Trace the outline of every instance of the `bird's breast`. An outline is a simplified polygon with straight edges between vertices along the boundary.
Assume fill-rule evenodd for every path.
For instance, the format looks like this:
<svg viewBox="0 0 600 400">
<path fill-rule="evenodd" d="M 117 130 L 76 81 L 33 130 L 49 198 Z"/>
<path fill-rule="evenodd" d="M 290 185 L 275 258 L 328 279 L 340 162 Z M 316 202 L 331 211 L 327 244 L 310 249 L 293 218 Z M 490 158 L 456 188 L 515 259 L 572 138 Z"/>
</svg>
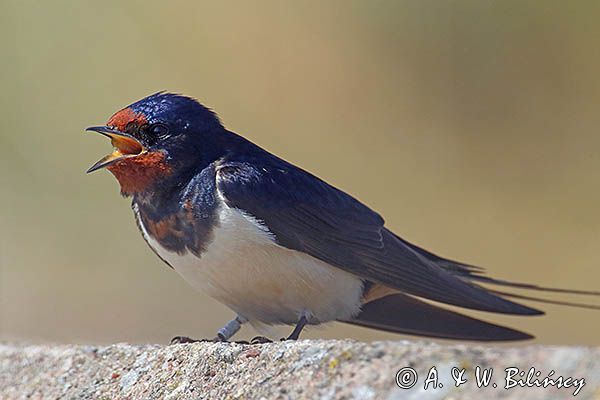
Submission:
<svg viewBox="0 0 600 400">
<path fill-rule="evenodd" d="M 229 207 L 223 203 L 218 208 L 216 221 L 210 232 L 210 239 L 199 254 L 189 250 L 175 251 L 166 247 L 147 228 L 139 217 L 141 231 L 148 243 L 159 256 L 176 270 L 188 283 L 228 306 L 239 314 L 249 319 L 271 324 L 280 323 L 294 324 L 301 315 L 309 315 L 313 323 L 349 318 L 359 312 L 362 295 L 362 282 L 358 277 L 332 266 L 305 253 L 283 247 L 277 244 L 274 236 L 267 227 L 243 211 Z"/>
</svg>

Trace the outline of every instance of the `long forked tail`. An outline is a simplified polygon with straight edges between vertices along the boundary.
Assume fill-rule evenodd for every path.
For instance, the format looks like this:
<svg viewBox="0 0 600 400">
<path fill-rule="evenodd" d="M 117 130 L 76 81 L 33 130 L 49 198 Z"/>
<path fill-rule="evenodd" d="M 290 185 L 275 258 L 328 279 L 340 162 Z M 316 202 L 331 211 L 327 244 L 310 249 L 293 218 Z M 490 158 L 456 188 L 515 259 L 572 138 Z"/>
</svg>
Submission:
<svg viewBox="0 0 600 400">
<path fill-rule="evenodd" d="M 353 324 L 397 333 L 451 339 L 482 341 L 509 341 L 530 339 L 534 337 L 526 333 L 473 318 L 427 303 L 411 296 L 400 293 L 395 293 L 377 299 L 364 304 L 360 313 L 354 319 L 341 321 Z"/>
<path fill-rule="evenodd" d="M 460 278 L 467 281 L 524 290 L 551 293 L 559 293 L 563 294 L 591 296 L 600 297 L 600 291 L 567 289 L 541 286 L 532 284 L 516 282 L 494 278 L 483 275 L 486 271 L 480 267 L 440 257 L 399 237 L 395 236 L 409 247 L 422 256 L 433 262 L 443 269 Z M 499 290 L 489 289 L 490 292 L 505 297 L 517 299 L 533 301 L 546 304 L 555 304 L 573 307 L 600 310 L 600 305 L 586 303 L 563 301 L 556 300 L 527 295 L 517 294 Z"/>
<path fill-rule="evenodd" d="M 481 272 L 462 273 L 452 272 L 462 278 L 469 281 L 474 281 L 495 286 L 499 286 L 517 289 L 550 293 L 555 293 L 590 296 L 600 296 L 600 292 L 596 291 L 577 290 L 560 288 L 547 287 L 530 284 L 497 279 L 481 275 Z M 587 303 L 564 301 L 514 293 L 493 289 L 487 289 L 492 293 L 502 296 L 516 299 L 527 300 L 547 304 L 554 304 L 572 307 L 589 309 L 600 310 L 600 305 L 596 305 Z"/>
<path fill-rule="evenodd" d="M 386 292 L 384 289 L 381 297 L 374 296 L 374 300 L 367 300 L 360 313 L 354 318 L 342 322 L 398 333 L 449 339 L 481 341 L 509 341 L 530 339 L 534 337 L 526 333 L 473 318 L 437 306 L 408 295 L 391 290 Z M 402 239 L 395 235 L 398 239 L 417 253 L 451 274 L 465 281 L 497 287 L 502 287 L 530 291 L 600 297 L 600 291 L 578 290 L 547 287 L 492 278 L 484 275 L 485 271 L 483 268 L 443 258 Z M 600 310 L 600 305 L 565 301 L 507 292 L 485 287 L 488 292 L 504 297 L 534 301 L 547 304 L 556 304 L 574 307 Z"/>
<path fill-rule="evenodd" d="M 568 294 L 577 295 L 600 296 L 600 292 L 547 287 L 539 286 L 531 284 L 522 283 L 496 279 L 475 274 L 466 276 L 466 279 L 492 285 L 543 292 Z M 490 292 L 506 297 L 524 300 L 534 301 L 540 303 L 561 305 L 573 307 L 600 310 L 600 305 L 595 305 L 586 303 L 563 301 L 513 293 L 492 289 L 490 289 Z"/>
</svg>

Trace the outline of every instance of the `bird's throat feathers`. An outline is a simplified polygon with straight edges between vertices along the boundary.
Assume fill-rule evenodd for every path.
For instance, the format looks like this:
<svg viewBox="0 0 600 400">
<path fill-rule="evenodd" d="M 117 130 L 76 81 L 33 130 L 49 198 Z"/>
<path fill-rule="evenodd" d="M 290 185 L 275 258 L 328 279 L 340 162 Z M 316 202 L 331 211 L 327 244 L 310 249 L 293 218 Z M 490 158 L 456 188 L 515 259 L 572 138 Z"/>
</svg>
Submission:
<svg viewBox="0 0 600 400">
<path fill-rule="evenodd" d="M 158 183 L 162 179 L 166 178 L 172 174 L 172 168 L 167 164 L 165 152 L 157 151 L 155 152 L 147 152 L 135 157 L 125 158 L 114 163 L 106 168 L 118 179 L 121 189 L 122 196 L 129 196 L 147 191 Z"/>
</svg>

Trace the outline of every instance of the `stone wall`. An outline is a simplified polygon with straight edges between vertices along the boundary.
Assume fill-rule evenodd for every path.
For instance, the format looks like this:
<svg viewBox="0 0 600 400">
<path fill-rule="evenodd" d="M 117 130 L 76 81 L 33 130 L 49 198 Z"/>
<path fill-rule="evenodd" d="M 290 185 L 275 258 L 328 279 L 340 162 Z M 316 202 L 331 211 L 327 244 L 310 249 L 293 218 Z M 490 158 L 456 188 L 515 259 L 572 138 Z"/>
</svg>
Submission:
<svg viewBox="0 0 600 400">
<path fill-rule="evenodd" d="M 600 399 L 600 348 L 531 346 L 515 347 L 499 347 L 475 345 L 443 345 L 417 341 L 403 341 L 364 343 L 352 341 L 301 341 L 258 345 L 222 344 L 204 343 L 168 346 L 119 344 L 108 346 L 83 346 L 75 345 L 41 346 L 0 344 L 0 399 L 11 399 L 259 399 L 286 398 L 331 399 L 508 399 L 570 399 L 581 384 L 585 384 L 578 392 L 576 399 Z M 511 366 L 526 374 L 531 367 L 536 368 L 528 384 L 542 381 L 554 369 L 553 380 L 562 376 L 568 388 L 505 387 Z M 478 366 L 483 369 L 493 368 L 493 375 L 487 387 L 478 388 L 475 373 Z M 415 371 L 418 380 L 411 389 L 401 389 L 396 382 L 397 371 L 405 369 L 399 380 L 401 385 L 410 386 Z M 467 381 L 456 388 L 452 373 L 458 381 L 462 368 Z M 507 382 L 512 385 L 520 377 L 515 375 Z M 423 387 L 428 377 L 430 382 L 428 388 Z"/>
</svg>

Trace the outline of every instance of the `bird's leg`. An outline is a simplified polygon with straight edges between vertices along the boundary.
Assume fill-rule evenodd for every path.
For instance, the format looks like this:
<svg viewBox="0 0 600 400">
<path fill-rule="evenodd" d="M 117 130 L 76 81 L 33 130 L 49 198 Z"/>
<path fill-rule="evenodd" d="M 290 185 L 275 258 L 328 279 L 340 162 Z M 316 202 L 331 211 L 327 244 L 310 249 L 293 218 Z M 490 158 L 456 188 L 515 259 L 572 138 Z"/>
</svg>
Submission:
<svg viewBox="0 0 600 400">
<path fill-rule="evenodd" d="M 299 338 L 300 334 L 307 323 L 307 318 L 303 315 L 302 315 L 296 325 L 293 331 L 286 339 L 287 340 L 296 340 Z"/>
<path fill-rule="evenodd" d="M 247 322 L 247 319 L 238 315 L 238 316 L 230 321 L 223 327 L 217 332 L 217 337 L 220 338 L 220 341 L 227 341 L 237 333 L 245 322 Z"/>
<path fill-rule="evenodd" d="M 219 330 L 214 338 L 210 339 L 193 339 L 188 337 L 180 336 L 176 336 L 171 340 L 170 344 L 190 343 L 199 342 L 227 342 L 234 334 L 238 332 L 241 327 L 243 323 L 247 322 L 247 319 L 238 315 Z M 239 342 L 242 343 L 248 343 L 246 342 Z"/>
<path fill-rule="evenodd" d="M 288 340 L 297 340 L 299 337 L 301 332 L 308 322 L 306 315 L 302 315 L 298 321 L 292 333 L 286 338 L 282 338 L 281 341 Z M 271 339 L 261 336 L 256 336 L 251 340 L 250 344 L 256 344 L 271 343 L 272 341 Z"/>
</svg>

